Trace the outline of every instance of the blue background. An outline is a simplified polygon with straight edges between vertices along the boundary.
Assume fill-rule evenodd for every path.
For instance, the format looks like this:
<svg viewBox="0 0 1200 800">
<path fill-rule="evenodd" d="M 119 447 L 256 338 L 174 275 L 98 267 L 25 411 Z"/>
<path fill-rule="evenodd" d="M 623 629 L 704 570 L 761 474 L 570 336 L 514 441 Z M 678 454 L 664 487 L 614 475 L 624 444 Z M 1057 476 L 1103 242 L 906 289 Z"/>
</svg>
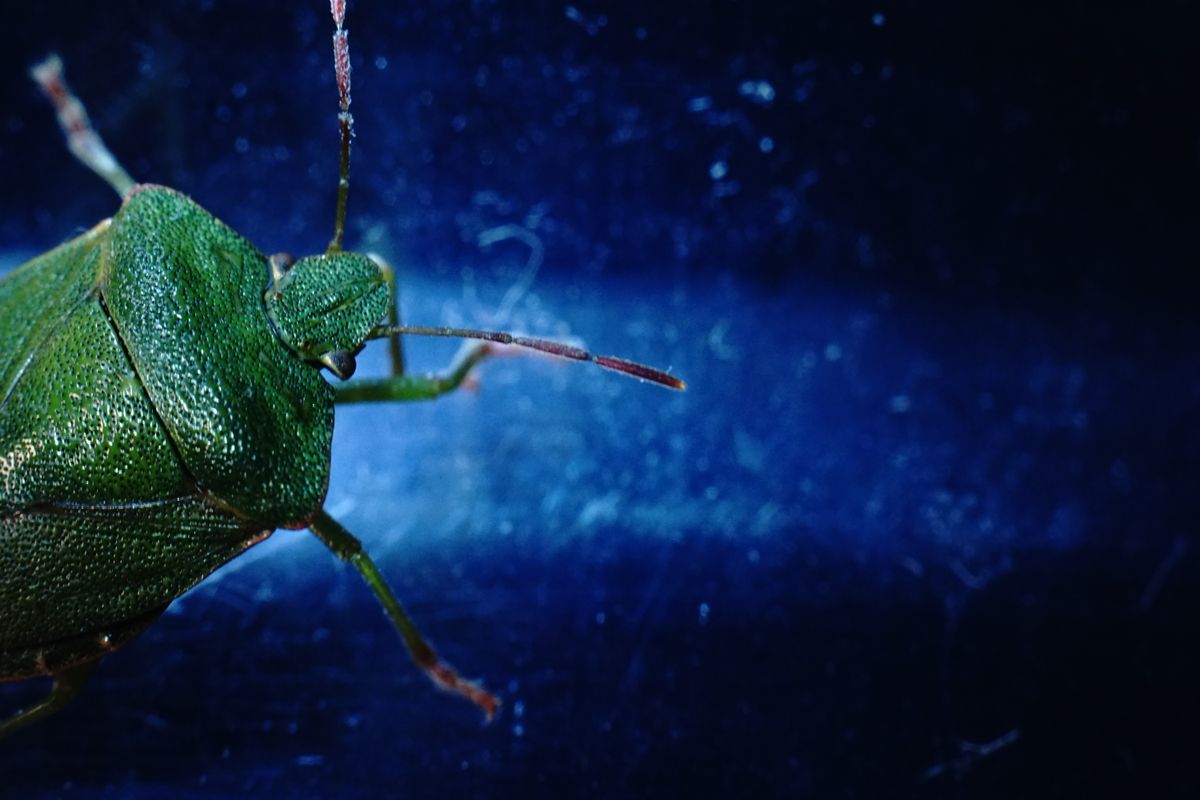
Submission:
<svg viewBox="0 0 1200 800">
<path fill-rule="evenodd" d="M 327 509 L 364 541 L 420 625 L 449 660 L 505 697 L 504 716 L 486 728 L 473 708 L 428 689 L 358 578 L 305 533 L 281 531 L 185 596 L 142 638 L 106 660 L 81 698 L 55 718 L 0 744 L 0 795 L 18 797 L 440 796 L 1093 797 L 1194 796 L 1200 789 L 1195 762 L 1199 376 L 1193 281 L 1200 172 L 1200 107 L 1185 3 L 1125 11 L 1038 4 L 995 11 L 916 4 L 425 3 L 418 8 L 364 0 L 349 9 L 356 123 L 348 245 L 383 253 L 400 267 L 406 320 L 517 329 L 668 367 L 690 382 L 684 395 L 540 358 L 500 358 L 479 370 L 480 388 L 425 404 L 340 410 Z M 68 157 L 49 111 L 23 76 L 28 64 L 55 48 L 108 143 L 137 179 L 177 186 L 268 251 L 320 252 L 330 234 L 337 148 L 329 18 L 322 3 L 142 2 L 108 8 L 59 2 L 8 10 L 0 73 L 0 253 L 10 266 L 113 213 L 116 196 Z M 413 368 L 437 369 L 453 356 L 453 343 L 410 340 Z M 45 690 L 36 683 L 4 685 L 0 701 L 13 710 Z M 364 374 L 386 369 L 378 348 L 363 357 Z"/>
</svg>

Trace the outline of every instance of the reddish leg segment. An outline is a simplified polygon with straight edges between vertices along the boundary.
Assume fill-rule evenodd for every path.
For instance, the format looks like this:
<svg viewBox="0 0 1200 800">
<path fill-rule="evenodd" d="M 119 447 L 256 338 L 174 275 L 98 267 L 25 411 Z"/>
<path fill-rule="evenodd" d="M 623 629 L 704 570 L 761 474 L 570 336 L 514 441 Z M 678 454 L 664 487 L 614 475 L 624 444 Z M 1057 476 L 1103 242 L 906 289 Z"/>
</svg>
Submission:
<svg viewBox="0 0 1200 800">
<path fill-rule="evenodd" d="M 361 542 L 325 512 L 321 512 L 310 524 L 310 529 L 335 555 L 351 564 L 360 574 L 380 603 L 400 634 L 413 660 L 438 687 L 466 698 L 481 708 L 489 721 L 493 718 L 501 702 L 479 684 L 465 679 L 452 667 L 441 660 L 430 645 L 424 640 L 391 590 L 373 562 L 363 549 Z"/>
</svg>

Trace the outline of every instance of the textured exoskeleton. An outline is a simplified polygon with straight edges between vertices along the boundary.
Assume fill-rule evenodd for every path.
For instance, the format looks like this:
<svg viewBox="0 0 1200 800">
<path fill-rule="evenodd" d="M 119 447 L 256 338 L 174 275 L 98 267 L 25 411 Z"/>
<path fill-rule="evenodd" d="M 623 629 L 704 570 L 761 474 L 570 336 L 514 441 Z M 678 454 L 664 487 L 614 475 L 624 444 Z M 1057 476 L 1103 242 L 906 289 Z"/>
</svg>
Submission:
<svg viewBox="0 0 1200 800">
<path fill-rule="evenodd" d="M 354 372 L 354 356 L 368 339 L 388 335 L 380 323 L 396 317 L 390 269 L 366 256 L 338 251 L 295 261 L 283 255 L 269 257 L 184 195 L 161 186 L 134 185 L 113 218 L 0 278 L 0 499 L 0 682 L 46 675 L 56 678 L 55 689 L 44 702 L 0 723 L 0 736 L 59 708 L 77 692 L 98 660 L 145 629 L 171 602 L 225 562 L 280 528 L 310 528 L 335 554 L 356 566 L 404 638 L 413 658 L 434 680 L 494 713 L 497 702 L 487 691 L 461 678 L 424 643 L 358 541 L 322 510 L 329 474 L 335 403 L 428 398 L 452 390 L 487 352 L 487 344 L 468 349 L 445 375 L 405 376 L 396 348 L 390 378 L 349 382 L 337 391 L 320 375 L 323 367 L 346 379 Z"/>
<path fill-rule="evenodd" d="M 351 131 L 345 3 L 331 2 L 340 107 L 341 161 L 334 237 L 325 254 L 301 259 L 265 254 L 183 194 L 164 187 L 135 183 L 104 146 L 63 79 L 61 61 L 52 56 L 31 71 L 54 105 L 73 154 L 112 185 L 123 200 L 115 216 L 0 278 L 0 682 L 51 675 L 56 686 L 43 702 L 0 722 L 0 737 L 61 707 L 79 690 L 99 658 L 138 635 L 175 599 L 226 561 L 280 528 L 310 528 L 333 552 L 358 570 L 398 630 L 415 662 L 439 685 L 472 700 L 491 717 L 499 701 L 440 660 L 414 627 L 357 539 L 321 509 L 328 484 L 335 403 L 427 399 L 455 389 L 493 345 L 476 342 L 444 374 L 408 375 L 404 369 L 399 334 L 446 335 L 522 346 L 580 360 L 680 389 L 683 382 L 653 368 L 561 344 L 495 332 L 399 325 L 393 271 L 379 260 L 342 251 Z M 384 337 L 391 345 L 392 376 L 331 386 L 320 370 L 348 380 L 365 341 Z"/>
<path fill-rule="evenodd" d="M 264 309 L 264 292 L 271 281 L 266 257 L 248 242 L 181 194 L 161 187 L 137 187 L 112 219 L 23 266 L 0 283 L 0 432 L 0 679 L 50 674 L 102 654 L 140 629 L 170 602 L 221 564 L 279 527 L 304 528 L 319 511 L 327 487 L 335 392 L 313 367 L 283 345 Z M 366 292 L 361 338 L 386 314 L 387 290 L 380 271 L 362 257 L 343 254 L 329 258 L 359 258 L 378 278 L 375 290 Z"/>
</svg>

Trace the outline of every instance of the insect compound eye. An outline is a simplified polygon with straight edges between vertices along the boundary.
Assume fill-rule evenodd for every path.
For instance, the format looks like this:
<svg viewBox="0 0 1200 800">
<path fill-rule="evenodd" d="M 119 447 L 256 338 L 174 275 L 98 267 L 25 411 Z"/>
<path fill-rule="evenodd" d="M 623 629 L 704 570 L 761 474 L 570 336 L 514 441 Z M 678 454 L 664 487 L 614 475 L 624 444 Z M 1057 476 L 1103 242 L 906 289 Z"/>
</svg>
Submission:
<svg viewBox="0 0 1200 800">
<path fill-rule="evenodd" d="M 297 261 L 290 253 L 283 252 L 273 254 L 268 258 L 268 262 L 271 278 L 273 282 L 278 282 Z"/>
<path fill-rule="evenodd" d="M 341 380 L 347 380 L 354 374 L 357 364 L 354 354 L 348 351 L 334 351 L 323 354 L 319 358 L 320 363 L 328 369 Z"/>
</svg>

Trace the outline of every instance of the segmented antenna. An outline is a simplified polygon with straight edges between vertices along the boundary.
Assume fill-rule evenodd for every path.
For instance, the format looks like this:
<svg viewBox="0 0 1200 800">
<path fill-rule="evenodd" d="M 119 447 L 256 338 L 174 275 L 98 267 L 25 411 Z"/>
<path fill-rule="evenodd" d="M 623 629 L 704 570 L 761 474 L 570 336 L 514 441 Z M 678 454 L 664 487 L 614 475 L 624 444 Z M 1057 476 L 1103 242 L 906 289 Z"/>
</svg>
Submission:
<svg viewBox="0 0 1200 800">
<path fill-rule="evenodd" d="M 102 178 L 123 198 L 136 184 L 108 149 L 92 125 L 84 106 L 65 83 L 62 60 L 56 55 L 52 54 L 30 69 L 31 77 L 54 106 L 59 124 L 67 139 L 68 147 L 73 155 Z"/>
<path fill-rule="evenodd" d="M 349 58 L 347 32 L 343 27 L 347 0 L 330 0 L 331 12 L 336 28 L 333 38 L 334 61 L 340 108 L 338 116 L 340 141 L 339 176 L 336 203 L 334 235 L 327 249 L 327 255 L 343 251 L 343 246 L 349 179 L 350 145 L 353 134 L 353 118 L 350 112 L 351 67 Z"/>
<path fill-rule="evenodd" d="M 474 339 L 527 348 L 562 358 L 593 363 L 610 370 L 677 390 L 687 389 L 685 382 L 674 376 L 655 368 L 614 356 L 598 356 L 578 347 L 544 339 L 521 336 L 503 332 L 447 327 L 417 326 L 378 326 L 369 334 L 368 339 L 383 338 L 397 334 Z"/>
</svg>

